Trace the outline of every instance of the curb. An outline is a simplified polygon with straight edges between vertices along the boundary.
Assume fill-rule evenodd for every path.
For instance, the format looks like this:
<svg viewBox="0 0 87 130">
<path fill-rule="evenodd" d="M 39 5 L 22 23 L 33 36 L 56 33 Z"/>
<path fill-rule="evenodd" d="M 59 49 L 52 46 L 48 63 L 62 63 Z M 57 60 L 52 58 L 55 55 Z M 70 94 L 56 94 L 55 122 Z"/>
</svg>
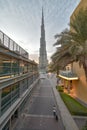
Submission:
<svg viewBox="0 0 87 130">
<path fill-rule="evenodd" d="M 56 101 L 57 105 L 59 109 L 62 120 L 65 128 L 65 130 L 79 130 L 78 126 L 77 125 L 72 117 L 64 103 L 61 98 L 55 87 L 53 87 L 53 90 Z"/>
</svg>

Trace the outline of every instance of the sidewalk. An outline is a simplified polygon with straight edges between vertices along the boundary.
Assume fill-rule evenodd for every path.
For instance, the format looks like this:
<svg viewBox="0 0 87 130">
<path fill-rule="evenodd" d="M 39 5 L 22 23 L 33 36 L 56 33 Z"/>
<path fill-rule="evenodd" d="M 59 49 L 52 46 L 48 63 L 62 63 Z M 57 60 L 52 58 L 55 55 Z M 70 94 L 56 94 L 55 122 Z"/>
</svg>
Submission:
<svg viewBox="0 0 87 130">
<path fill-rule="evenodd" d="M 30 99 L 29 97 L 25 105 L 25 107 L 22 112 L 19 119 L 16 124 L 12 130 L 65 130 L 62 122 L 60 118 L 59 117 L 59 121 L 56 121 L 53 114 L 53 109 L 54 103 L 56 106 L 56 102 L 52 88 L 52 87 L 48 78 L 47 79 L 47 75 L 43 75 L 41 78 L 41 79 L 38 83 L 34 88 L 31 93 Z"/>
<path fill-rule="evenodd" d="M 54 77 L 50 79 L 49 77 L 49 79 L 53 88 L 54 95 L 56 100 L 57 105 L 59 109 L 62 120 L 65 127 L 65 130 L 79 130 L 79 129 L 77 125 L 73 119 L 71 115 L 66 107 L 59 94 L 57 90 L 56 92 L 56 86 L 55 88 L 56 84 L 56 78 Z M 53 78 L 54 78 L 54 79 L 53 80 Z"/>
</svg>

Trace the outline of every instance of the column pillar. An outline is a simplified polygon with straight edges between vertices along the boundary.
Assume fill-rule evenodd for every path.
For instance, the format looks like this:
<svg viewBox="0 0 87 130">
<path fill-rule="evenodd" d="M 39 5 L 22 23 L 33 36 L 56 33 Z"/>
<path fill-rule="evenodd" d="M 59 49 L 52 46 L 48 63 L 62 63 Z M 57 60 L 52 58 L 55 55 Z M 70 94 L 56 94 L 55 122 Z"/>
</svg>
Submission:
<svg viewBox="0 0 87 130">
<path fill-rule="evenodd" d="M 68 95 L 70 92 L 70 84 L 68 80 L 68 89 L 67 87 L 68 91 Z"/>
</svg>

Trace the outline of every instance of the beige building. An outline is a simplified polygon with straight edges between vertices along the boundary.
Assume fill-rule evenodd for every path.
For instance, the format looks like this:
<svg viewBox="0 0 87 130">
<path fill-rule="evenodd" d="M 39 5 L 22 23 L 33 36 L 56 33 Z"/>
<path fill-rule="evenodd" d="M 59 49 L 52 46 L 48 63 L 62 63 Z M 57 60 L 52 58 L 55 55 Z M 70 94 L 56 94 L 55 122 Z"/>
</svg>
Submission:
<svg viewBox="0 0 87 130">
<path fill-rule="evenodd" d="M 62 82 L 63 82 L 65 89 L 63 89 L 73 96 L 76 97 L 82 101 L 86 103 L 87 103 L 87 84 L 85 76 L 85 73 L 83 67 L 80 67 L 78 63 L 73 63 L 72 65 L 68 65 L 66 68 L 66 71 L 62 71 L 59 76 L 60 77 L 62 78 Z M 70 22 L 71 21 L 75 13 L 75 16 L 81 8 L 86 8 L 87 6 L 87 0 L 81 0 L 78 6 L 77 7 L 74 11 L 70 18 Z"/>
<path fill-rule="evenodd" d="M 78 13 L 78 11 L 82 8 L 84 8 L 84 10 L 87 6 L 87 0 L 81 0 L 79 4 L 76 8 L 71 16 L 70 20 L 71 18 L 72 20 L 73 15 Z"/>
</svg>

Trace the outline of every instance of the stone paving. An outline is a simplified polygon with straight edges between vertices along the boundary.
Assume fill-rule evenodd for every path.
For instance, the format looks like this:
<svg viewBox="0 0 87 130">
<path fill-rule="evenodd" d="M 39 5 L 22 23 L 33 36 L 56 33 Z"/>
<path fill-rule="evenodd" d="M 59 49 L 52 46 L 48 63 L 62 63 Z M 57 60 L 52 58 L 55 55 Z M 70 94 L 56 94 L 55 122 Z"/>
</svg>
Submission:
<svg viewBox="0 0 87 130">
<path fill-rule="evenodd" d="M 56 121 L 53 115 L 53 107 L 54 103 L 56 106 L 56 103 L 53 93 L 52 87 L 48 79 L 46 79 L 42 78 L 39 83 L 36 87 L 37 88 L 33 89 L 31 96 L 26 105 L 25 108 L 20 117 L 16 123 L 13 129 L 11 130 L 64 130 L 63 124 L 61 118 L 60 120 L 60 116 L 58 121 Z M 59 113 L 57 110 L 57 114 L 59 115 Z"/>
</svg>

